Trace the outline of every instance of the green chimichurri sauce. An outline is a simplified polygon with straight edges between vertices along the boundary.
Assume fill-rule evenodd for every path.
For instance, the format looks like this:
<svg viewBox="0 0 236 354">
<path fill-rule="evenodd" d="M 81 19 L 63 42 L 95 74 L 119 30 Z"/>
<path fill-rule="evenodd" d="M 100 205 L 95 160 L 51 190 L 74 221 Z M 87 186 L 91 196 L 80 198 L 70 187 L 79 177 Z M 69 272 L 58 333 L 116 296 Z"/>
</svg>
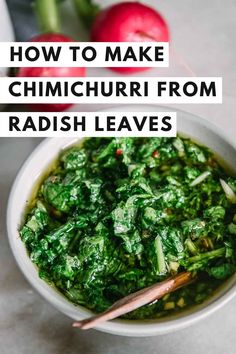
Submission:
<svg viewBox="0 0 236 354">
<path fill-rule="evenodd" d="M 38 267 L 40 277 L 55 286 L 69 299 L 76 304 L 80 304 L 96 312 L 103 311 L 118 299 L 179 272 L 186 270 L 198 273 L 198 281 L 167 296 L 155 303 L 143 307 L 125 316 L 126 318 L 143 319 L 160 317 L 202 302 L 212 294 L 219 285 L 235 271 L 236 227 L 236 179 L 229 176 L 218 164 L 210 150 L 189 140 L 178 138 L 93 138 L 85 140 L 82 145 L 72 147 L 62 152 L 55 167 L 39 187 L 36 199 L 27 214 L 25 222 L 20 231 L 20 235 L 28 250 L 31 259 Z"/>
</svg>

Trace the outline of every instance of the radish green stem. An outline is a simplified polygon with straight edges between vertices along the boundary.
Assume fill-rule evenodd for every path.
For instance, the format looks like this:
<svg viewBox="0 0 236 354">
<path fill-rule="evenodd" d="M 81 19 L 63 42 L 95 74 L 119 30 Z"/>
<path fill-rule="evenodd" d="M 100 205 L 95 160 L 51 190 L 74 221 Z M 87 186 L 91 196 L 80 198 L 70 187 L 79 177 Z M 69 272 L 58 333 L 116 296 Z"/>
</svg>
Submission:
<svg viewBox="0 0 236 354">
<path fill-rule="evenodd" d="M 157 258 L 158 270 L 159 274 L 165 274 L 166 272 L 165 257 L 163 251 L 161 239 L 158 235 L 155 239 L 155 246 Z"/>
<path fill-rule="evenodd" d="M 99 13 L 100 9 L 99 5 L 95 4 L 93 0 L 74 0 L 74 2 L 76 10 L 77 13 L 84 26 L 90 29 L 92 24 L 93 24 L 94 20 L 98 13 Z"/>
<path fill-rule="evenodd" d="M 194 243 L 193 243 L 191 239 L 186 239 L 185 243 L 187 247 L 191 254 L 195 255 L 198 254 L 198 249 Z"/>
<path fill-rule="evenodd" d="M 40 28 L 43 33 L 56 33 L 60 32 L 60 17 L 58 9 L 57 0 L 35 0 L 34 4 L 35 8 L 36 15 L 38 20 L 38 23 Z"/>
<path fill-rule="evenodd" d="M 204 260 L 205 259 L 213 259 L 215 258 L 224 256 L 226 251 L 225 247 L 223 247 L 221 248 L 215 249 L 215 250 L 199 254 L 189 258 L 188 261 L 188 262 L 192 263 Z"/>
</svg>

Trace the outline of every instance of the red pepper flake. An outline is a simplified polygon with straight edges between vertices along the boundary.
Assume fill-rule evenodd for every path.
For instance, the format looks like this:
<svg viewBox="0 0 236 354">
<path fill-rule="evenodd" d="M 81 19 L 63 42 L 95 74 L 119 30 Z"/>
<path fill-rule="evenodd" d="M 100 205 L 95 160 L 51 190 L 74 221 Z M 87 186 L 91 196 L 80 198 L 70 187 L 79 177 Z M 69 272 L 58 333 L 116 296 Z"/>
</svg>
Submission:
<svg viewBox="0 0 236 354">
<path fill-rule="evenodd" d="M 158 158 L 160 155 L 158 151 L 156 149 L 152 154 L 153 159 L 154 158 Z"/>
<path fill-rule="evenodd" d="M 123 153 L 122 149 L 117 149 L 116 152 L 116 156 L 119 156 L 123 154 Z"/>
</svg>

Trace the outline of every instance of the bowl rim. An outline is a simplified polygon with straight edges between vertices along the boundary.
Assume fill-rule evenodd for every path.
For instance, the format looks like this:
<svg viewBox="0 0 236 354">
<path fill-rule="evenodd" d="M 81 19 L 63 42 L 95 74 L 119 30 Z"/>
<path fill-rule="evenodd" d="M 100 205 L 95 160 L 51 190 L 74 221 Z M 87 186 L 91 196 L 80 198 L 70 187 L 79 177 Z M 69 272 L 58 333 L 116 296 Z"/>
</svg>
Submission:
<svg viewBox="0 0 236 354">
<path fill-rule="evenodd" d="M 176 319 L 172 319 L 163 321 L 151 320 L 134 321 L 128 320 L 114 320 L 100 324 L 95 329 L 109 333 L 127 336 L 150 336 L 164 334 L 182 329 L 191 325 L 206 317 L 214 312 L 230 301 L 236 294 L 236 282 L 229 287 L 222 295 L 204 307 L 189 314 L 187 314 Z M 20 168 L 15 178 L 9 195 L 6 216 L 8 238 L 12 252 L 19 267 L 26 278 L 37 292 L 44 298 L 60 311 L 76 321 L 80 312 L 80 319 L 86 314 L 91 314 L 91 312 L 82 306 L 76 306 L 62 295 L 58 297 L 53 296 L 53 291 L 56 296 L 56 290 L 47 284 L 47 288 L 43 287 L 40 278 L 35 279 L 35 277 L 27 273 L 22 260 L 17 251 L 15 237 L 15 231 L 14 226 L 11 221 L 12 217 L 13 207 L 15 203 L 15 195 L 19 187 L 19 183 L 32 160 L 34 160 L 35 156 L 40 155 L 40 151 L 52 141 L 59 138 L 46 138 L 30 153 Z M 173 111 L 186 116 L 193 122 L 203 126 L 225 141 L 236 151 L 236 142 L 216 125 L 210 121 L 188 112 L 175 108 L 157 105 L 122 105 L 106 109 L 99 110 L 105 112 L 113 111 L 117 112 L 128 111 L 132 108 L 133 111 L 154 111 L 158 112 L 165 111 Z M 79 135 L 77 138 L 69 138 L 72 140 L 80 139 Z M 67 146 L 62 144 L 61 149 Z M 32 183 L 32 188 L 35 181 L 35 179 Z"/>
</svg>

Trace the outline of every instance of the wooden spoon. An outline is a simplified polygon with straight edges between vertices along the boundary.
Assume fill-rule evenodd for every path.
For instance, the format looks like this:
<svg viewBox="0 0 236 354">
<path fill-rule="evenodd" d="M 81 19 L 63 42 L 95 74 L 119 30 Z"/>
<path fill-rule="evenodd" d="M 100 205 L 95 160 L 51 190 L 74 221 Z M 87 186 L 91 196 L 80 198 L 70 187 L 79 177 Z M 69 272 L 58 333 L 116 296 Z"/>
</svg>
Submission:
<svg viewBox="0 0 236 354">
<path fill-rule="evenodd" d="M 174 291 L 181 287 L 185 286 L 194 281 L 193 275 L 189 272 L 184 272 L 153 285 L 140 290 L 127 296 L 116 302 L 109 308 L 105 311 L 90 318 L 75 322 L 72 327 L 77 327 L 81 329 L 90 329 L 103 322 L 113 319 L 130 312 L 151 302 L 159 299 L 165 295 Z"/>
</svg>

